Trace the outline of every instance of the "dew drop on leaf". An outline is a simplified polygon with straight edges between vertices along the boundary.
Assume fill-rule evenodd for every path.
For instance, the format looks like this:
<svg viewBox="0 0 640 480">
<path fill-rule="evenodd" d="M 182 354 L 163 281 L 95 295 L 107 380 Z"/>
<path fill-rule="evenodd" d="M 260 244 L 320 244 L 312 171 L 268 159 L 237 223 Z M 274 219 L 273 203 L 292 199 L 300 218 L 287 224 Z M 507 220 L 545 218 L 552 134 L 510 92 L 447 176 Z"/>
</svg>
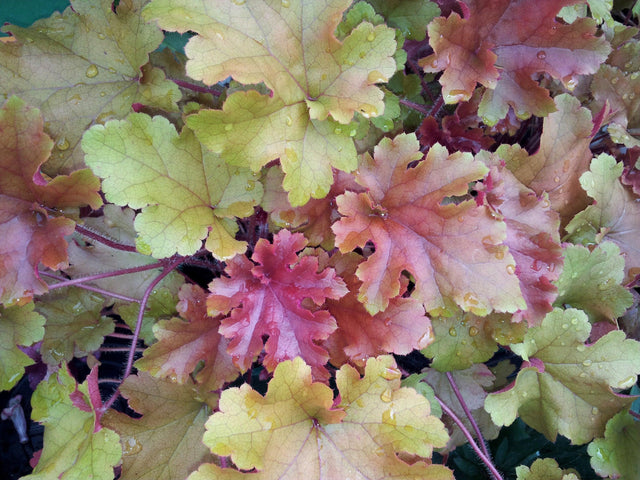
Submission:
<svg viewBox="0 0 640 480">
<path fill-rule="evenodd" d="M 246 192 L 247 191 L 251 191 L 255 189 L 255 181 L 251 180 L 250 179 L 245 187 Z"/>
<path fill-rule="evenodd" d="M 509 275 L 511 275 L 515 274 L 516 268 L 516 266 L 512 264 L 510 264 L 506 266 L 506 270 Z"/>
<path fill-rule="evenodd" d="M 392 380 L 401 378 L 402 375 L 400 370 L 397 368 L 386 367 L 383 371 L 381 375 L 384 379 L 388 380 Z"/>
<path fill-rule="evenodd" d="M 577 351 L 580 352 L 584 352 L 586 348 L 585 345 L 578 345 L 576 348 Z"/>
<path fill-rule="evenodd" d="M 380 72 L 376 70 L 372 70 L 368 75 L 368 82 L 372 84 L 377 83 L 383 83 L 388 81 L 388 79 Z"/>
<path fill-rule="evenodd" d="M 116 69 L 112 67 L 109 67 L 108 70 L 110 73 L 114 74 L 116 73 Z"/>
<path fill-rule="evenodd" d="M 387 409 L 389 410 L 385 410 L 382 414 L 382 421 L 387 424 L 396 425 L 395 412 L 391 409 Z"/>
<path fill-rule="evenodd" d="M 56 148 L 61 151 L 64 151 L 68 149 L 70 145 L 68 140 L 64 137 L 60 137 L 56 143 Z"/>
<path fill-rule="evenodd" d="M 290 5 L 290 1 L 288 0 L 282 0 L 281 3 L 282 7 L 285 8 L 289 8 Z"/>
<path fill-rule="evenodd" d="M 614 85 L 618 83 L 619 79 L 617 77 L 613 77 L 615 78 L 612 78 L 610 83 Z"/>
<path fill-rule="evenodd" d="M 591 412 L 593 416 L 594 414 L 594 416 L 598 414 L 599 413 L 599 409 L 598 408 L 594 406 L 593 408 L 592 406 Z"/>
<path fill-rule="evenodd" d="M 292 124 L 292 120 L 290 116 L 287 116 L 285 120 L 285 122 L 287 126 L 291 126 Z"/>
<path fill-rule="evenodd" d="M 368 34 L 367 39 L 368 42 L 373 42 L 375 39 L 375 34 L 372 32 Z"/>
<path fill-rule="evenodd" d="M 342 133 L 342 129 L 339 127 L 335 127 L 334 129 L 334 133 L 336 134 L 340 134 Z"/>
<path fill-rule="evenodd" d="M 541 60 L 544 60 L 546 57 L 546 52 L 543 50 L 541 50 L 537 52 L 537 58 Z"/>
<path fill-rule="evenodd" d="M 592 365 L 592 361 L 589 359 L 587 359 L 582 362 L 583 366 L 588 367 Z"/>
<path fill-rule="evenodd" d="M 91 78 L 93 78 L 97 76 L 98 74 L 98 69 L 96 65 L 95 64 L 91 64 L 87 69 L 85 73 L 86 77 Z"/>
<path fill-rule="evenodd" d="M 105 34 L 100 32 L 100 33 L 97 34 L 97 35 L 100 40 L 104 40 L 106 38 Z"/>
<path fill-rule="evenodd" d="M 363 117 L 367 118 L 374 117 L 378 115 L 378 111 L 373 105 L 367 104 L 365 104 L 360 107 L 360 113 L 361 113 Z"/>
<path fill-rule="evenodd" d="M 455 328 L 454 327 L 450 327 L 449 331 L 449 335 L 453 337 L 455 337 L 457 336 L 457 332 Z"/>
<path fill-rule="evenodd" d="M 391 390 L 391 389 L 386 388 L 380 395 L 380 399 L 384 402 L 387 403 L 391 402 L 392 398 L 393 398 L 393 394 Z"/>
<path fill-rule="evenodd" d="M 244 4 L 246 0 L 233 0 L 233 3 L 240 6 Z"/>
<path fill-rule="evenodd" d="M 566 324 L 562 324 L 562 328 L 565 330 L 567 330 L 569 327 L 569 325 L 565 323 Z"/>
<path fill-rule="evenodd" d="M 123 455 L 127 456 L 134 455 L 138 453 L 142 450 L 142 446 L 134 437 L 130 437 L 126 442 L 123 442 Z"/>
<path fill-rule="evenodd" d="M 233 129 L 233 125 L 231 124 L 226 124 L 224 128 L 226 132 L 227 131 L 231 131 Z"/>
<path fill-rule="evenodd" d="M 617 386 L 622 389 L 627 389 L 633 386 L 636 382 L 636 376 L 630 376 L 619 382 Z"/>
<path fill-rule="evenodd" d="M 477 327 L 473 326 L 472 325 L 469 329 L 469 336 L 473 337 L 477 335 L 478 335 L 479 331 Z"/>
</svg>

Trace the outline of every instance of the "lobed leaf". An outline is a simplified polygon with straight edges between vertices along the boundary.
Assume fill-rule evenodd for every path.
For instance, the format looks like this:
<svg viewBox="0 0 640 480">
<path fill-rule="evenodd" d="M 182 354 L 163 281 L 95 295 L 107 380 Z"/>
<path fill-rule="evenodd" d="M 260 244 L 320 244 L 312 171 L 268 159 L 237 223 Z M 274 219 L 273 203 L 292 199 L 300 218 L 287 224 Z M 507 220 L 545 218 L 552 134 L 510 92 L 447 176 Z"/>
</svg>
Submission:
<svg viewBox="0 0 640 480">
<path fill-rule="evenodd" d="M 350 478 L 362 480 L 369 478 L 426 479 L 453 479 L 451 472 L 443 466 L 428 464 L 421 460 L 410 465 L 399 459 L 396 452 L 404 452 L 430 458 L 434 446 L 443 446 L 448 437 L 442 423 L 431 415 L 428 401 L 413 389 L 400 387 L 400 373 L 391 356 L 368 359 L 363 379 L 351 366 L 343 366 L 336 377 L 341 400 L 339 407 L 333 407 L 332 390 L 322 383 L 311 383 L 311 369 L 299 358 L 279 364 L 264 398 L 247 385 L 223 391 L 220 403 L 220 412 L 214 413 L 207 422 L 204 442 L 218 455 L 230 455 L 235 465 L 244 471 L 255 467 L 255 472 L 245 473 L 211 464 L 201 466 L 189 479 L 194 480 L 253 478 L 257 479 L 336 478 Z"/>
<path fill-rule="evenodd" d="M 73 0 L 70 7 L 60 14 L 56 12 L 49 18 L 38 21 L 28 28 L 9 26 L 2 28 L 15 36 L 16 42 L 0 44 L 0 93 L 20 96 L 27 102 L 41 109 L 47 121 L 47 131 L 55 140 L 56 149 L 47 167 L 47 173 L 68 173 L 84 165 L 80 142 L 83 132 L 92 125 L 102 123 L 109 118 L 121 118 L 131 111 L 132 103 L 138 103 L 175 111 L 180 95 L 179 87 L 166 79 L 163 71 L 150 67 L 140 70 L 148 61 L 148 54 L 159 46 L 164 36 L 158 27 L 145 23 L 139 13 L 147 0 L 125 0 L 112 9 L 112 0 Z"/>
<path fill-rule="evenodd" d="M 58 176 L 49 182 L 40 171 L 41 166 L 48 158 L 54 143 L 43 130 L 43 120 L 38 110 L 27 106 L 25 102 L 16 97 L 11 97 L 0 110 L 0 239 L 0 303 L 9 304 L 22 298 L 44 293 L 48 289 L 37 273 L 40 264 L 55 270 L 67 267 L 67 243 L 64 236 L 73 233 L 75 222 L 58 214 L 49 216 L 51 211 L 88 205 L 97 209 L 101 204 L 98 179 L 87 169 L 74 172 L 67 176 Z"/>
<path fill-rule="evenodd" d="M 192 254 L 200 248 L 202 239 L 207 238 L 205 246 L 217 259 L 226 259 L 246 250 L 246 244 L 233 238 L 238 228 L 232 218 L 251 215 L 262 194 L 262 189 L 247 170 L 229 166 L 217 155 L 203 150 L 193 133 L 185 128 L 179 135 L 166 118 L 134 113 L 122 121 L 111 121 L 104 125 L 95 125 L 83 135 L 82 147 L 86 153 L 85 162 L 104 180 L 102 188 L 108 201 L 120 205 L 143 209 L 134 222 L 139 236 L 137 243 L 138 249 L 150 253 L 158 259 L 177 253 L 184 255 Z"/>
<path fill-rule="evenodd" d="M 402 134 L 392 140 L 385 137 L 375 149 L 373 157 L 365 153 L 356 180 L 369 191 L 362 193 L 347 192 L 337 198 L 338 210 L 344 216 L 331 227 L 336 235 L 336 244 L 343 253 L 372 241 L 376 251 L 358 267 L 357 276 L 363 282 L 358 297 L 371 314 L 386 310 L 390 299 L 400 294 L 400 275 L 406 269 L 416 282 L 412 297 L 419 300 L 430 314 L 451 314 L 456 304 L 467 310 L 483 316 L 492 310 L 512 312 L 525 307 L 515 272 L 513 257 L 501 247 L 505 234 L 504 224 L 492 218 L 487 208 L 469 200 L 443 205 L 444 198 L 468 194 L 468 183 L 483 178 L 488 169 L 469 154 L 458 152 L 450 156 L 445 148 L 437 145 L 430 149 L 425 159 L 412 168 L 408 165 L 423 158 L 414 135 Z"/>
<path fill-rule="evenodd" d="M 612 388 L 626 389 L 635 382 L 640 371 L 640 343 L 626 338 L 622 331 L 613 331 L 602 337 L 592 345 L 585 344 L 591 330 L 586 314 L 579 310 L 571 309 L 565 310 L 555 309 L 545 317 L 540 326 L 529 329 L 522 343 L 511 345 L 511 349 L 527 362 L 519 372 L 514 384 L 500 392 L 490 394 L 485 401 L 485 408 L 491 415 L 493 421 L 499 425 L 510 425 L 518 414 L 525 422 L 545 435 L 550 441 L 554 441 L 558 433 L 568 437 L 575 445 L 585 443 L 603 434 L 606 422 L 618 412 L 633 403 L 634 397 L 613 393 Z"/>
</svg>

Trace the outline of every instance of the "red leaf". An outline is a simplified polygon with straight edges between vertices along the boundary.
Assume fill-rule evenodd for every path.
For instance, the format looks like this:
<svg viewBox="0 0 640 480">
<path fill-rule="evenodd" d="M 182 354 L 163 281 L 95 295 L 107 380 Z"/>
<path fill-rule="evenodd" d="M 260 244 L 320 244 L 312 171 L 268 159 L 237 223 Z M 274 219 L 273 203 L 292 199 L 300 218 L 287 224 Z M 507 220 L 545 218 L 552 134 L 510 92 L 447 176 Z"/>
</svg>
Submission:
<svg viewBox="0 0 640 480">
<path fill-rule="evenodd" d="M 332 226 L 341 252 L 348 252 L 373 240 L 375 252 L 357 268 L 357 276 L 363 283 L 360 289 L 359 299 L 371 314 L 386 310 L 390 299 L 400 294 L 400 278 L 403 271 L 407 271 L 414 277 L 415 289 L 412 295 L 422 303 L 430 314 L 451 313 L 457 304 L 467 311 L 483 315 L 492 310 L 512 312 L 525 307 L 514 271 L 513 259 L 502 242 L 505 236 L 505 225 L 491 217 L 487 208 L 476 206 L 473 200 L 443 203 L 445 198 L 458 197 L 468 194 L 468 183 L 481 179 L 488 169 L 482 164 L 474 160 L 471 155 L 459 152 L 449 156 L 444 147 L 436 145 L 414 169 L 407 166 L 422 158 L 415 136 L 402 134 L 393 140 L 386 138 L 375 148 L 373 159 L 368 153 L 361 161 L 357 181 L 368 189 L 367 193 L 346 193 L 337 199 L 339 211 L 344 217 Z"/>
<path fill-rule="evenodd" d="M 539 325 L 546 314 L 552 310 L 552 304 L 557 296 L 557 288 L 551 283 L 558 279 L 562 269 L 563 261 L 559 235 L 559 214 L 552 209 L 545 193 L 541 198 L 515 178 L 498 157 L 485 152 L 486 163 L 492 167 L 485 186 L 479 186 L 486 194 L 486 200 L 493 210 L 504 217 L 507 228 L 507 237 L 505 242 L 516 262 L 516 274 L 520 281 L 520 286 L 528 309 L 514 313 L 513 321 L 527 320 L 530 326 Z"/>
<path fill-rule="evenodd" d="M 594 73 L 607 58 L 610 48 L 605 39 L 595 37 L 596 25 L 592 19 L 581 18 L 569 25 L 554 20 L 561 7 L 579 2 L 572 0 L 466 0 L 467 10 L 464 18 L 454 12 L 447 18 L 440 17 L 433 20 L 428 27 L 430 41 L 435 53 L 421 60 L 420 64 L 429 72 L 445 71 L 440 79 L 446 104 L 470 99 L 477 82 L 488 88 L 481 103 L 481 113 L 487 122 L 493 124 L 505 116 L 510 104 L 521 119 L 531 115 L 544 116 L 555 109 L 548 91 L 533 79 L 536 74 L 545 73 L 564 82 L 568 89 L 574 89 L 577 75 Z"/>
<path fill-rule="evenodd" d="M 226 273 L 231 277 L 214 279 L 209 286 L 210 294 L 207 301 L 210 314 L 232 313 L 222 321 L 220 333 L 231 340 L 228 350 L 237 366 L 246 371 L 253 360 L 261 352 L 263 343 L 262 335 L 270 336 L 265 345 L 266 356 L 263 363 L 271 372 L 279 362 L 299 356 L 316 369 L 316 374 L 322 374 L 328 355 L 325 349 L 317 345 L 317 341 L 326 339 L 336 328 L 335 319 L 325 310 L 312 311 L 302 302 L 309 297 L 318 306 L 328 298 L 337 299 L 348 293 L 345 285 L 332 268 L 325 268 L 318 274 L 318 260 L 314 257 L 297 257 L 296 252 L 304 248 L 307 243 L 302 234 L 292 234 L 285 229 L 275 235 L 273 245 L 262 239 L 257 242 L 252 258 L 258 265 L 253 265 L 246 257 L 237 256 L 227 263 Z"/>
<path fill-rule="evenodd" d="M 204 361 L 204 368 L 197 373 L 196 380 L 205 386 L 206 391 L 218 390 L 227 382 L 234 380 L 238 373 L 226 351 L 229 342 L 219 334 L 220 321 L 208 315 L 206 309 L 206 295 L 203 289 L 195 285 L 185 285 L 180 289 L 177 310 L 186 321 L 178 318 L 159 321 L 153 331 L 158 341 L 144 352 L 143 358 L 136 362 L 136 368 L 147 371 L 158 378 L 169 377 L 175 382 L 182 384 L 188 381 L 190 376 L 200 361 Z"/>
<path fill-rule="evenodd" d="M 335 317 L 338 326 L 325 343 L 331 355 L 332 363 L 337 366 L 344 364 L 347 360 L 363 368 L 367 358 L 389 353 L 407 354 L 413 350 L 425 348 L 434 339 L 430 320 L 426 315 L 423 307 L 416 299 L 396 297 L 391 300 L 387 310 L 371 316 L 357 298 L 357 292 L 361 283 L 355 275 L 356 268 L 361 259 L 357 254 L 344 255 L 336 254 L 330 258 L 338 273 L 345 281 L 350 292 L 339 300 L 327 300 L 326 304 L 330 313 Z"/>
<path fill-rule="evenodd" d="M 60 216 L 49 216 L 49 210 L 86 205 L 96 208 L 103 204 L 99 194 L 99 180 L 88 170 L 77 171 L 67 176 L 59 176 L 48 182 L 39 171 L 40 166 L 48 159 L 54 142 L 43 132 L 43 121 L 38 110 L 26 106 L 24 102 L 16 97 L 11 97 L 0 111 L 0 239 L 0 302 L 7 303 L 46 292 L 46 284 L 38 277 L 37 268 L 40 263 L 52 269 L 59 269 L 67 265 L 67 245 L 64 236 L 72 233 L 75 225 L 73 221 Z"/>
</svg>

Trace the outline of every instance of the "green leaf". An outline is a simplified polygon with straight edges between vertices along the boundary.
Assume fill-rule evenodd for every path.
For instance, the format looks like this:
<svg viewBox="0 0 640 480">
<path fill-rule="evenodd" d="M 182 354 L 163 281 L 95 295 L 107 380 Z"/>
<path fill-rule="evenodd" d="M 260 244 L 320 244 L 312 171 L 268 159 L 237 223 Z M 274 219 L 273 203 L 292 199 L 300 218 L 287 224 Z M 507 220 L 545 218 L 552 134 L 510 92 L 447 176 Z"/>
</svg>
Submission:
<svg viewBox="0 0 640 480">
<path fill-rule="evenodd" d="M 120 462 L 122 453 L 118 434 L 106 428 L 94 428 L 95 414 L 76 407 L 70 397 L 78 388 L 75 381 L 64 368 L 50 376 L 48 380 L 40 383 L 36 389 L 31 400 L 33 409 L 31 418 L 45 425 L 44 440 L 44 448 L 33 473 L 22 478 L 26 480 L 49 480 L 56 478 L 67 480 L 112 480 L 114 476 L 113 467 Z M 88 404 L 87 384 L 79 385 L 80 394 L 85 398 L 83 403 Z"/>
<path fill-rule="evenodd" d="M 245 169 L 229 166 L 216 154 L 204 151 L 192 132 L 185 128 L 179 135 L 166 118 L 133 113 L 124 121 L 113 121 L 92 127 L 83 137 L 82 146 L 86 154 L 85 161 L 96 174 L 104 178 L 103 191 L 110 202 L 143 210 L 135 219 L 135 227 L 139 235 L 138 250 L 147 248 L 155 258 L 169 257 L 175 253 L 187 255 L 197 252 L 203 239 L 207 238 L 206 247 L 219 259 L 226 259 L 246 250 L 246 244 L 233 238 L 238 228 L 233 218 L 251 215 L 262 194 L 262 185 Z"/>
<path fill-rule="evenodd" d="M 436 2 L 421 0 L 367 0 L 375 9 L 379 13 L 387 20 L 388 25 L 399 30 L 405 38 L 410 40 L 421 41 L 425 39 L 427 26 L 435 17 L 440 15 L 440 10 Z"/>
<path fill-rule="evenodd" d="M 624 276 L 624 259 L 620 254 L 619 248 L 613 242 L 603 242 L 592 251 L 580 245 L 567 245 L 564 250 L 564 269 L 556 284 L 558 288 L 558 297 L 553 305 L 558 306 L 566 305 L 583 310 L 588 316 L 591 323 L 605 320 L 613 322 L 625 312 L 633 303 L 633 297 L 630 291 L 620 284 Z"/>
<path fill-rule="evenodd" d="M 623 410 L 607 422 L 604 438 L 595 439 L 588 447 L 588 452 L 591 457 L 591 465 L 600 476 L 625 480 L 631 480 L 635 478 L 640 470 L 640 457 L 636 454 L 640 448 L 640 424 L 628 411 Z"/>
<path fill-rule="evenodd" d="M 158 20 L 163 29 L 182 31 L 192 30 L 198 33 L 186 46 L 188 75 L 211 86 L 230 77 L 244 84 L 264 84 L 274 92 L 272 96 L 236 93 L 228 98 L 222 111 L 202 111 L 188 118 L 187 125 L 194 130 L 203 143 L 234 165 L 249 165 L 256 171 L 268 162 L 278 158 L 286 175 L 284 185 L 293 206 L 305 204 L 310 197 L 321 198 L 327 194 L 332 183 L 332 167 L 347 171 L 355 170 L 357 163 L 353 139 L 336 122 L 349 125 L 356 111 L 368 118 L 380 115 L 384 111 L 383 92 L 376 84 L 387 81 L 396 71 L 395 53 L 397 48 L 394 30 L 384 25 L 375 26 L 366 21 L 358 24 L 342 42 L 334 36 L 334 31 L 352 0 L 339 0 L 330 3 L 271 0 L 229 2 L 212 5 L 193 0 L 154 0 L 145 9 L 145 18 Z"/>
<path fill-rule="evenodd" d="M 603 434 L 606 422 L 614 415 L 631 404 L 635 397 L 613 394 L 612 388 L 628 388 L 635 382 L 640 369 L 640 343 L 626 338 L 622 331 L 613 331 L 602 337 L 593 345 L 585 344 L 591 329 L 586 314 L 576 309 L 562 310 L 556 309 L 547 315 L 540 326 L 529 329 L 523 343 L 511 345 L 511 349 L 527 362 L 518 374 L 515 382 L 510 389 L 489 395 L 485 402 L 485 408 L 491 415 L 493 421 L 499 425 L 510 425 L 518 414 L 528 424 L 545 435 L 550 440 L 554 442 L 558 433 L 570 438 L 573 444 L 581 444 Z"/>
<path fill-rule="evenodd" d="M 4 27 L 3 31 L 11 31 L 18 41 L 0 45 L 0 93 L 18 95 L 28 103 L 41 109 L 47 121 L 47 131 L 54 139 L 57 149 L 46 167 L 47 173 L 58 172 L 67 173 L 83 165 L 83 155 L 79 145 L 82 134 L 91 124 L 104 122 L 107 118 L 122 117 L 128 113 L 135 102 L 174 111 L 181 94 L 176 84 L 167 80 L 162 70 L 149 68 L 141 72 L 141 67 L 148 62 L 148 53 L 156 49 L 163 37 L 161 30 L 156 26 L 145 23 L 139 13 L 146 0 L 130 0 L 120 2 L 116 9 L 112 9 L 113 0 L 73 0 L 70 7 L 61 14 L 55 12 L 50 18 L 41 20 L 26 29 L 13 26 Z"/>
<path fill-rule="evenodd" d="M 11 389 L 18 381 L 24 373 L 24 368 L 34 363 L 32 359 L 20 350 L 18 346 L 28 346 L 43 339 L 45 318 L 35 311 L 33 302 L 22 306 L 5 307 L 0 304 L 0 366 L 0 391 Z"/>
<path fill-rule="evenodd" d="M 136 419 L 110 409 L 103 418 L 103 423 L 118 432 L 121 436 L 123 451 L 122 479 L 151 480 L 170 480 L 183 479 L 199 465 L 203 462 L 212 461 L 212 457 L 201 441 L 205 430 L 204 426 L 209 410 L 193 384 L 180 385 L 167 381 L 156 379 L 145 373 L 141 373 L 136 376 L 129 376 L 121 386 L 121 393 L 128 399 L 130 407 L 143 416 Z M 215 406 L 215 396 L 211 395 L 206 397 L 207 403 Z"/>
<path fill-rule="evenodd" d="M 543 459 L 536 459 L 533 463 L 530 468 L 525 466 L 520 466 L 516 467 L 517 480 L 579 480 L 579 477 L 575 473 L 561 470 L 554 458 L 545 458 Z"/>
<path fill-rule="evenodd" d="M 97 350 L 103 342 L 104 336 L 113 333 L 115 326 L 112 318 L 101 316 L 104 299 L 100 295 L 77 288 L 72 287 L 68 290 L 52 292 L 41 298 L 37 305 L 37 311 L 46 318 L 45 333 L 40 351 L 43 359 L 46 363 L 53 366 L 61 363 L 70 361 L 74 356 L 81 357 Z"/>
<path fill-rule="evenodd" d="M 600 243 L 603 239 L 609 240 L 617 244 L 625 258 L 625 275 L 630 277 L 629 269 L 640 267 L 640 244 L 637 239 L 640 231 L 640 205 L 635 196 L 620 183 L 619 178 L 622 174 L 623 168 L 622 162 L 618 162 L 610 155 L 604 153 L 593 159 L 589 171 L 582 174 L 580 180 L 581 187 L 596 201 L 584 210 L 576 215 L 566 227 L 569 237 L 572 241 L 587 244 Z"/>
</svg>

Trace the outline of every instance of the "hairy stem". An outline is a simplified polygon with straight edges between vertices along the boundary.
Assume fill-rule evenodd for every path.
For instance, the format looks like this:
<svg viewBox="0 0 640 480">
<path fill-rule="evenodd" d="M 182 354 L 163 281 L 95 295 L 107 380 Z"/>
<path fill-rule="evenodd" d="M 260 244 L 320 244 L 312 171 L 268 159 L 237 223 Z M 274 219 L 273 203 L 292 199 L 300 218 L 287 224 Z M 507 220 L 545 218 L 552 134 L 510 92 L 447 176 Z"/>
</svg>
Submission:
<svg viewBox="0 0 640 480">
<path fill-rule="evenodd" d="M 119 250 L 133 252 L 137 251 L 135 247 L 117 242 L 103 236 L 84 227 L 80 225 L 76 224 L 75 230 L 80 234 L 85 237 L 90 238 L 112 248 Z"/>
<path fill-rule="evenodd" d="M 148 285 L 141 300 L 135 329 L 132 337 L 126 366 L 122 378 L 122 382 L 128 377 L 131 372 L 137 348 L 137 344 L 141 329 L 145 311 L 148 301 L 153 291 L 158 284 L 182 262 L 181 257 L 173 257 L 163 268 L 162 272 Z M 120 384 L 113 394 L 102 407 L 102 413 L 110 408 L 119 395 Z"/>
<path fill-rule="evenodd" d="M 453 376 L 450 372 L 446 372 L 446 375 L 449 382 L 455 395 L 463 409 L 463 410 L 474 430 L 480 446 L 482 449 L 486 457 L 491 458 L 490 454 L 486 446 L 486 444 L 479 427 L 460 392 L 458 387 Z"/>
<path fill-rule="evenodd" d="M 156 269 L 164 266 L 165 262 L 161 262 L 163 261 L 145 265 L 98 274 L 78 278 L 70 280 L 63 281 L 59 283 L 47 286 L 51 290 L 81 284 L 85 282 L 92 281 L 117 276 L 149 270 Z"/>
<path fill-rule="evenodd" d="M 113 292 L 96 287 L 80 284 L 78 284 L 77 287 L 90 291 L 98 293 L 107 297 L 111 297 L 130 302 L 140 303 L 140 300 L 135 298 Z M 67 279 L 51 273 L 43 271 L 38 272 L 44 276 L 61 281 L 67 281 Z"/>
<path fill-rule="evenodd" d="M 441 406 L 442 410 L 454 421 L 461 430 L 463 434 L 467 439 L 471 447 L 486 466 L 494 479 L 495 480 L 503 480 L 501 475 L 493 464 L 490 458 L 486 456 L 476 443 L 473 437 L 460 418 L 440 399 L 436 396 L 437 400 Z"/>
<path fill-rule="evenodd" d="M 425 106 L 408 100 L 404 99 L 401 98 L 399 101 L 400 103 L 421 113 L 426 116 L 429 115 L 430 110 Z"/>
</svg>

